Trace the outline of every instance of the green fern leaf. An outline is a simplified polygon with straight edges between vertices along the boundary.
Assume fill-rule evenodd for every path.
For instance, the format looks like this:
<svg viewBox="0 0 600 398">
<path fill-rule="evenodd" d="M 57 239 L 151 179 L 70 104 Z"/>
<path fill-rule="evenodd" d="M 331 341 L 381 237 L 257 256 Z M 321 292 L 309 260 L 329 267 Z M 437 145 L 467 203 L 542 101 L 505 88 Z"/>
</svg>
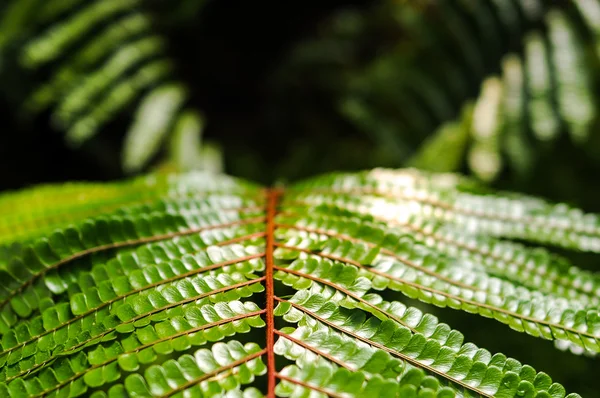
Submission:
<svg viewBox="0 0 600 398">
<path fill-rule="evenodd" d="M 147 6 L 138 0 L 99 0 L 86 3 L 79 0 L 50 0 L 44 2 L 36 1 L 10 1 L 5 16 L 0 22 L 0 54 L 16 63 L 18 68 L 40 82 L 30 90 L 18 94 L 19 104 L 28 115 L 36 115 L 47 110 L 51 110 L 51 121 L 55 128 L 65 133 L 66 141 L 77 148 L 98 134 L 104 126 L 115 119 L 126 110 L 136 109 L 129 131 L 125 136 L 123 152 L 123 170 L 132 173 L 147 165 L 160 150 L 160 143 L 177 130 L 176 120 L 186 114 L 196 117 L 196 111 L 187 108 L 186 86 L 175 76 L 173 60 L 166 54 L 166 43 L 164 37 L 156 33 L 157 29 Z M 10 79 L 9 75 L 4 76 L 0 69 L 0 79 Z M 196 162 L 195 167 L 204 165 Z"/>
<path fill-rule="evenodd" d="M 1 196 L 0 212 L 16 215 L 7 221 L 3 242 L 11 245 L 0 268 L 0 395 L 10 397 L 70 396 L 115 397 L 221 396 L 236 397 L 282 396 L 497 397 L 575 397 L 548 376 L 500 353 L 492 353 L 466 341 L 463 335 L 431 315 L 402 303 L 403 296 L 492 318 L 519 331 L 592 353 L 600 352 L 599 275 L 579 269 L 541 248 L 531 248 L 495 236 L 557 244 L 579 250 L 597 251 L 597 217 L 525 196 L 487 192 L 463 177 L 406 170 L 376 170 L 357 173 L 328 174 L 275 190 L 233 178 L 204 173 L 151 175 L 119 183 L 43 186 Z M 545 234 L 533 229 L 536 223 L 545 225 Z"/>
<path fill-rule="evenodd" d="M 572 2 L 501 0 L 434 2 L 400 2 L 389 0 L 361 8 L 348 5 L 332 15 L 315 37 L 308 39 L 290 54 L 280 73 L 286 95 L 297 87 L 296 82 L 298 75 L 316 92 L 329 94 L 331 102 L 338 104 L 338 116 L 351 123 L 364 138 L 362 164 L 412 166 L 437 172 L 469 170 L 478 178 L 488 182 L 515 175 L 521 178 L 528 176 L 551 154 L 561 155 L 560 145 L 570 140 L 577 150 L 593 159 L 600 100 L 594 86 L 598 78 L 598 60 L 600 45 L 598 18 L 600 6 L 598 0 L 580 0 Z M 303 103 L 304 114 L 308 109 L 330 123 L 336 123 L 336 119 L 309 103 Z M 303 88 L 295 93 L 300 96 L 307 89 Z"/>
</svg>

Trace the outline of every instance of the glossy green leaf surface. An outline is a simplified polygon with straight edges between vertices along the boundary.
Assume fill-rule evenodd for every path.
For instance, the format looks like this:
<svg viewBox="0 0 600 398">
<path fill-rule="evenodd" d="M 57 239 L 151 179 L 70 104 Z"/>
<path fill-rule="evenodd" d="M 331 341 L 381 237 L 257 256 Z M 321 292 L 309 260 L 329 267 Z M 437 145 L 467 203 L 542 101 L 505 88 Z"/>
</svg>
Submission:
<svg viewBox="0 0 600 398">
<path fill-rule="evenodd" d="M 574 397 L 548 375 L 501 353 L 494 353 L 466 341 L 462 333 L 423 311 L 403 303 L 406 297 L 439 307 L 447 307 L 496 320 L 498 329 L 509 328 L 593 354 L 600 352 L 600 281 L 599 274 L 578 269 L 564 258 L 512 239 L 590 252 L 600 252 L 600 226 L 598 216 L 536 198 L 488 191 L 461 176 L 406 170 L 378 169 L 356 173 L 329 174 L 272 190 L 230 177 L 204 173 L 150 175 L 118 183 L 45 186 L 0 196 L 3 249 L 0 266 L 0 396 L 15 397 L 67 396 L 120 397 L 220 396 L 235 397 L 279 396 L 284 397 Z"/>
</svg>

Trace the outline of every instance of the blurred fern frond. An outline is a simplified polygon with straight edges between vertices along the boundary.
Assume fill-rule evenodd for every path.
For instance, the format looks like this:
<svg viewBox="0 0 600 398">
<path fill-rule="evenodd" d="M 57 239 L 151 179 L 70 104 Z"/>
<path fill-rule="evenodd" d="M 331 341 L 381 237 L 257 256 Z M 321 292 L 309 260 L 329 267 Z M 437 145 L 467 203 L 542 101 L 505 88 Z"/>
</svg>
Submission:
<svg viewBox="0 0 600 398">
<path fill-rule="evenodd" d="M 407 164 L 437 171 L 453 171 L 468 166 L 475 175 L 484 180 L 493 181 L 506 167 L 517 175 L 526 174 L 535 163 L 540 151 L 546 150 L 564 136 L 576 147 L 597 158 L 593 144 L 599 139 L 592 133 L 598 125 L 598 79 L 600 75 L 600 3 L 596 0 L 579 0 L 571 2 L 498 0 L 461 0 L 450 2 L 377 2 L 367 11 L 351 7 L 341 10 L 328 21 L 318 35 L 292 51 L 281 71 L 282 80 L 292 86 L 302 76 L 317 76 L 302 84 L 313 84 L 338 104 L 338 115 L 371 141 L 376 148 L 385 148 L 386 154 L 379 158 L 382 163 L 394 165 Z"/>
<path fill-rule="evenodd" d="M 82 145 L 119 118 L 131 119 L 130 126 L 126 131 L 122 153 L 122 167 L 127 172 L 138 172 L 160 150 L 162 142 L 182 124 L 195 129 L 194 134 L 199 138 L 201 123 L 185 123 L 188 118 L 200 119 L 200 114 L 189 106 L 189 88 L 178 76 L 175 63 L 166 51 L 167 43 L 151 14 L 148 4 L 137 0 L 98 0 L 86 2 L 79 0 L 10 0 L 0 10 L 0 55 L 5 61 L 0 70 L 0 81 L 3 92 L 17 103 L 21 112 L 28 117 L 49 113 L 50 122 L 56 130 L 64 131 L 67 142 L 75 147 Z M 203 1 L 196 1 L 190 2 L 200 6 Z M 181 7 L 174 7 L 174 13 L 179 12 Z M 31 83 L 26 86 L 23 80 Z"/>
<path fill-rule="evenodd" d="M 567 133 L 574 144 L 584 148 L 591 138 L 598 117 L 598 99 L 594 85 L 597 75 L 600 30 L 593 16 L 600 14 L 600 3 L 595 1 L 579 0 L 575 3 L 579 16 L 557 9 L 552 9 L 544 15 L 545 31 L 532 30 L 523 37 L 523 53 L 509 53 L 502 58 L 500 73 L 486 78 L 482 84 L 480 93 L 475 101 L 470 123 L 463 121 L 464 134 L 471 136 L 471 146 L 468 150 L 467 159 L 470 167 L 477 176 L 485 180 L 493 180 L 502 169 L 503 155 L 516 172 L 527 173 L 535 159 L 535 145 L 546 145 L 556 142 L 561 133 Z M 589 28 L 589 42 L 584 41 L 583 28 Z M 577 17 L 581 17 L 587 25 L 577 24 Z M 588 50 L 593 48 L 597 52 L 590 54 Z M 435 135 L 441 138 L 441 131 Z"/>
</svg>

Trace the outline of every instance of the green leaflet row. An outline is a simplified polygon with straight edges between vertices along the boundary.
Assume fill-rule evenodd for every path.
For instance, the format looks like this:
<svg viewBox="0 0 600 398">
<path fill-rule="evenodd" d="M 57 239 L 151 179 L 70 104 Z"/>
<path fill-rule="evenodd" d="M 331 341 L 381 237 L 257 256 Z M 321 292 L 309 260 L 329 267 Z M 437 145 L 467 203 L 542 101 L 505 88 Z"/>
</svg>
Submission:
<svg viewBox="0 0 600 398">
<path fill-rule="evenodd" d="M 583 251 L 596 237 L 595 216 L 530 197 L 485 191 L 470 181 L 454 175 L 435 175 L 409 170 L 378 170 L 349 174 L 331 174 L 282 188 L 274 204 L 272 192 L 245 181 L 203 173 L 153 175 L 114 184 L 81 184 L 41 187 L 0 197 L 0 212 L 25 215 L 29 206 L 36 227 L 8 236 L 0 274 L 0 395 L 12 397 L 46 396 L 143 397 L 196 396 L 257 397 L 267 394 L 271 377 L 276 396 L 505 397 L 576 397 L 549 376 L 500 353 L 493 353 L 464 341 L 463 335 L 425 312 L 402 304 L 405 297 L 495 319 L 499 330 L 508 327 L 589 354 L 600 352 L 599 278 L 596 272 L 580 270 L 562 257 L 508 240 L 514 237 L 556 245 L 559 234 L 572 234 L 569 246 Z M 549 224 L 548 235 L 529 235 L 534 230 L 519 227 L 539 223 Z M 270 328 L 269 300 L 274 304 L 274 327 Z M 270 368 L 268 359 L 273 353 L 276 368 Z M 90 187 L 89 203 L 82 197 Z M 269 336 L 276 342 L 270 352 Z M 70 205 L 82 213 L 69 213 Z"/>
</svg>

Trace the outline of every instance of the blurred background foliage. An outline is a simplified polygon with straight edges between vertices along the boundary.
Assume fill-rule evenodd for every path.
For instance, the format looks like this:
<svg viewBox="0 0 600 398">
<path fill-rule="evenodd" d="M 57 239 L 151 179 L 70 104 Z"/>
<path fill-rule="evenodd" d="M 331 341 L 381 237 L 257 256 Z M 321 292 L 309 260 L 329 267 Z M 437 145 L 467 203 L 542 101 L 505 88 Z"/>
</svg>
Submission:
<svg viewBox="0 0 600 398">
<path fill-rule="evenodd" d="M 0 3 L 0 191 L 38 183 L 71 180 L 108 180 L 156 169 L 212 169 L 270 184 L 334 170 L 413 166 L 436 171 L 461 171 L 497 188 L 535 194 L 600 213 L 600 0 L 415 0 L 343 1 L 287 3 L 210 0 L 7 0 Z M 489 336 L 490 324 L 465 314 L 436 310 L 445 322 L 472 325 L 461 329 L 473 342 L 534 364 L 584 396 L 599 396 L 585 385 L 600 369 L 593 360 L 550 349 L 551 344 L 504 330 L 502 336 Z M 578 265 L 597 270 L 597 259 L 584 254 L 570 254 Z"/>
<path fill-rule="evenodd" d="M 296 5 L 292 8 L 274 1 L 255 4 L 239 1 L 191 0 L 95 0 L 11 0 L 3 3 L 0 21 L 0 88 L 4 136 L 0 149 L 3 164 L 12 171 L 1 176 L 0 188 L 15 188 L 35 182 L 71 179 L 111 179 L 147 170 L 168 157 L 184 167 L 207 167 L 270 184 L 277 179 L 289 180 L 331 170 L 413 165 L 430 170 L 467 172 L 497 187 L 534 193 L 599 211 L 600 190 L 594 180 L 600 168 L 600 136 L 597 132 L 600 49 L 600 6 L 597 0 L 553 1 L 549 0 L 345 1 Z"/>
</svg>

